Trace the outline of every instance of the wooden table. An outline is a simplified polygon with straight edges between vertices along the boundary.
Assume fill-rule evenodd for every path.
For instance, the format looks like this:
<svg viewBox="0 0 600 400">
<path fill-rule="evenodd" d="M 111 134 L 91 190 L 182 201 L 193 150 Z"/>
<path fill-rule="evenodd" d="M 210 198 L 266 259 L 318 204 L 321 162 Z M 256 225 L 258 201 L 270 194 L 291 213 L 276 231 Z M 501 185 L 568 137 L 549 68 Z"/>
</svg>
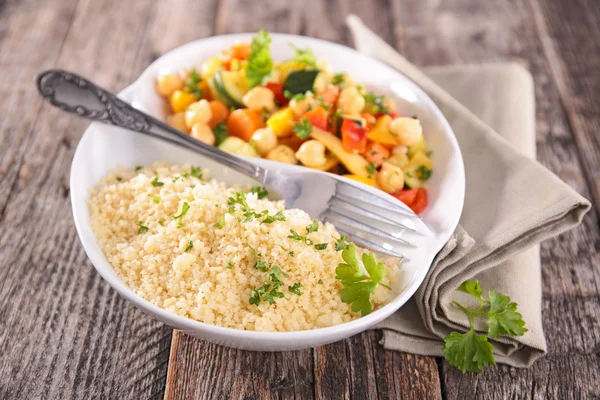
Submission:
<svg viewBox="0 0 600 400">
<path fill-rule="evenodd" d="M 368 398 L 590 398 L 600 396 L 600 273 L 598 207 L 600 203 L 600 2 L 593 0 L 485 0 L 406 1 L 376 0 L 231 1 L 55 0 L 0 0 L 0 398 L 91 398 L 132 399 L 155 398 Z M 33 78 L 41 69 L 62 68 L 75 71 L 116 92 L 128 85 L 159 55 L 186 42 L 216 34 L 267 30 L 307 35 L 352 45 L 343 19 L 349 13 L 356 13 L 374 30 L 419 66 L 512 60 L 524 64 L 534 75 L 537 99 L 537 148 L 540 161 L 583 195 L 594 200 L 596 208 L 585 218 L 584 226 L 542 244 L 543 282 L 543 317 L 550 353 L 525 371 L 498 365 L 479 375 L 462 375 L 440 359 L 383 350 L 378 344 L 380 332 L 368 332 L 334 344 L 310 350 L 285 353 L 253 353 L 212 345 L 175 332 L 131 306 L 103 281 L 87 259 L 74 229 L 69 202 L 69 169 L 75 147 L 87 123 L 43 104 L 34 87 Z"/>
</svg>

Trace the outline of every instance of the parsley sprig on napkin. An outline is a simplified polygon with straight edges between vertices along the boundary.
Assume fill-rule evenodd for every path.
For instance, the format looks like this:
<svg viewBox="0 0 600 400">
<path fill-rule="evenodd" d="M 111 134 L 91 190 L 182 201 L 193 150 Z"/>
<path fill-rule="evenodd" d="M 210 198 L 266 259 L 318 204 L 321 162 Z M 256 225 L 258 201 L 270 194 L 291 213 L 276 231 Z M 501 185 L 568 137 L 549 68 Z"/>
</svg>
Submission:
<svg viewBox="0 0 600 400">
<path fill-rule="evenodd" d="M 503 335 L 512 336 L 522 336 L 527 330 L 521 314 L 517 312 L 517 304 L 511 301 L 509 297 L 492 290 L 488 291 L 488 299 L 485 299 L 479 281 L 468 280 L 462 283 L 457 290 L 471 295 L 479 300 L 480 306 L 475 309 L 469 309 L 455 301 L 451 302 L 463 311 L 469 317 L 470 330 L 465 333 L 452 332 L 444 338 L 445 344 L 442 350 L 446 359 L 463 373 L 468 372 L 481 372 L 484 367 L 495 364 L 492 344 L 488 342 L 488 338 L 498 338 Z M 480 335 L 476 333 L 474 325 L 475 318 L 485 318 L 488 326 L 487 335 Z"/>
</svg>

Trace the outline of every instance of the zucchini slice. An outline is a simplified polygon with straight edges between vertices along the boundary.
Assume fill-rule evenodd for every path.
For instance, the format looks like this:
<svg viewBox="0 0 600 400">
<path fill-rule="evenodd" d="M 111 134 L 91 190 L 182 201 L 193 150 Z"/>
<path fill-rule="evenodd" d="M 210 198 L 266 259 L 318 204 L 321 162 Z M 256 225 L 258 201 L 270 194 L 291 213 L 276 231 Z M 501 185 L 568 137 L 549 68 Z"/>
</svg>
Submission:
<svg viewBox="0 0 600 400">
<path fill-rule="evenodd" d="M 288 90 L 292 95 L 299 94 L 303 94 L 308 91 L 312 91 L 314 83 L 316 77 L 320 71 L 318 70 L 300 70 L 290 72 L 284 84 L 284 90 Z"/>
<path fill-rule="evenodd" d="M 243 102 L 242 100 L 245 93 L 246 93 L 244 89 L 243 75 L 236 71 L 227 71 L 221 70 L 214 75 L 214 86 L 219 96 L 227 105 L 238 108 L 243 107 Z"/>
</svg>

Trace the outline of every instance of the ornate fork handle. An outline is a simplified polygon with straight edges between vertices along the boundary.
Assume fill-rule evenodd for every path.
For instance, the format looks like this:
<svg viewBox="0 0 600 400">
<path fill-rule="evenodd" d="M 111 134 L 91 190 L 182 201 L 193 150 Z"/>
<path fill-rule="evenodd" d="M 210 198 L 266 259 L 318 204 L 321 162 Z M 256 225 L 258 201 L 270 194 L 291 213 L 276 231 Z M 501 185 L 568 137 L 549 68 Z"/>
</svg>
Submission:
<svg viewBox="0 0 600 400">
<path fill-rule="evenodd" d="M 266 170 L 212 146 L 202 143 L 122 101 L 113 94 L 99 87 L 93 83 L 75 74 L 60 70 L 49 70 L 39 74 L 36 79 L 39 92 L 45 99 L 58 108 L 88 119 L 114 125 L 165 140 L 196 151 L 227 166 L 264 183 L 266 179 Z"/>
</svg>

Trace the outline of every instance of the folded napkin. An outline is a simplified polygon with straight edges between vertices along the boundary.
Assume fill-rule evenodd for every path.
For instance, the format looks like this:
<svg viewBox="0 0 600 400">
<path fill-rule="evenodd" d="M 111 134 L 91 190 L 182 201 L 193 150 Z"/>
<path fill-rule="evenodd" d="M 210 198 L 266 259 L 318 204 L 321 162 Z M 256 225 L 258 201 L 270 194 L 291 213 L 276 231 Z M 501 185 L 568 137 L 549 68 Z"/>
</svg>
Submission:
<svg viewBox="0 0 600 400">
<path fill-rule="evenodd" d="M 383 344 L 385 348 L 427 355 L 442 356 L 443 338 L 453 330 L 464 331 L 470 329 L 467 316 L 451 304 L 451 300 L 464 301 L 467 295 L 454 291 L 466 279 L 478 279 L 485 290 L 492 289 L 509 296 L 516 302 L 529 331 L 522 337 L 503 337 L 493 342 L 496 361 L 518 367 L 527 367 L 547 352 L 541 319 L 541 283 L 539 249 L 537 245 L 542 241 L 578 225 L 591 204 L 535 160 L 535 118 L 533 80 L 526 70 L 515 64 L 503 64 L 476 66 L 442 67 L 419 70 L 372 32 L 355 16 L 348 16 L 347 22 L 358 50 L 380 60 L 397 69 L 425 90 L 441 110 L 454 130 L 463 155 L 466 174 L 466 197 L 460 224 L 449 241 L 436 257 L 424 281 L 412 299 L 396 313 L 375 327 L 384 329 Z M 486 332 L 486 325 L 476 325 L 477 331 Z"/>
</svg>

